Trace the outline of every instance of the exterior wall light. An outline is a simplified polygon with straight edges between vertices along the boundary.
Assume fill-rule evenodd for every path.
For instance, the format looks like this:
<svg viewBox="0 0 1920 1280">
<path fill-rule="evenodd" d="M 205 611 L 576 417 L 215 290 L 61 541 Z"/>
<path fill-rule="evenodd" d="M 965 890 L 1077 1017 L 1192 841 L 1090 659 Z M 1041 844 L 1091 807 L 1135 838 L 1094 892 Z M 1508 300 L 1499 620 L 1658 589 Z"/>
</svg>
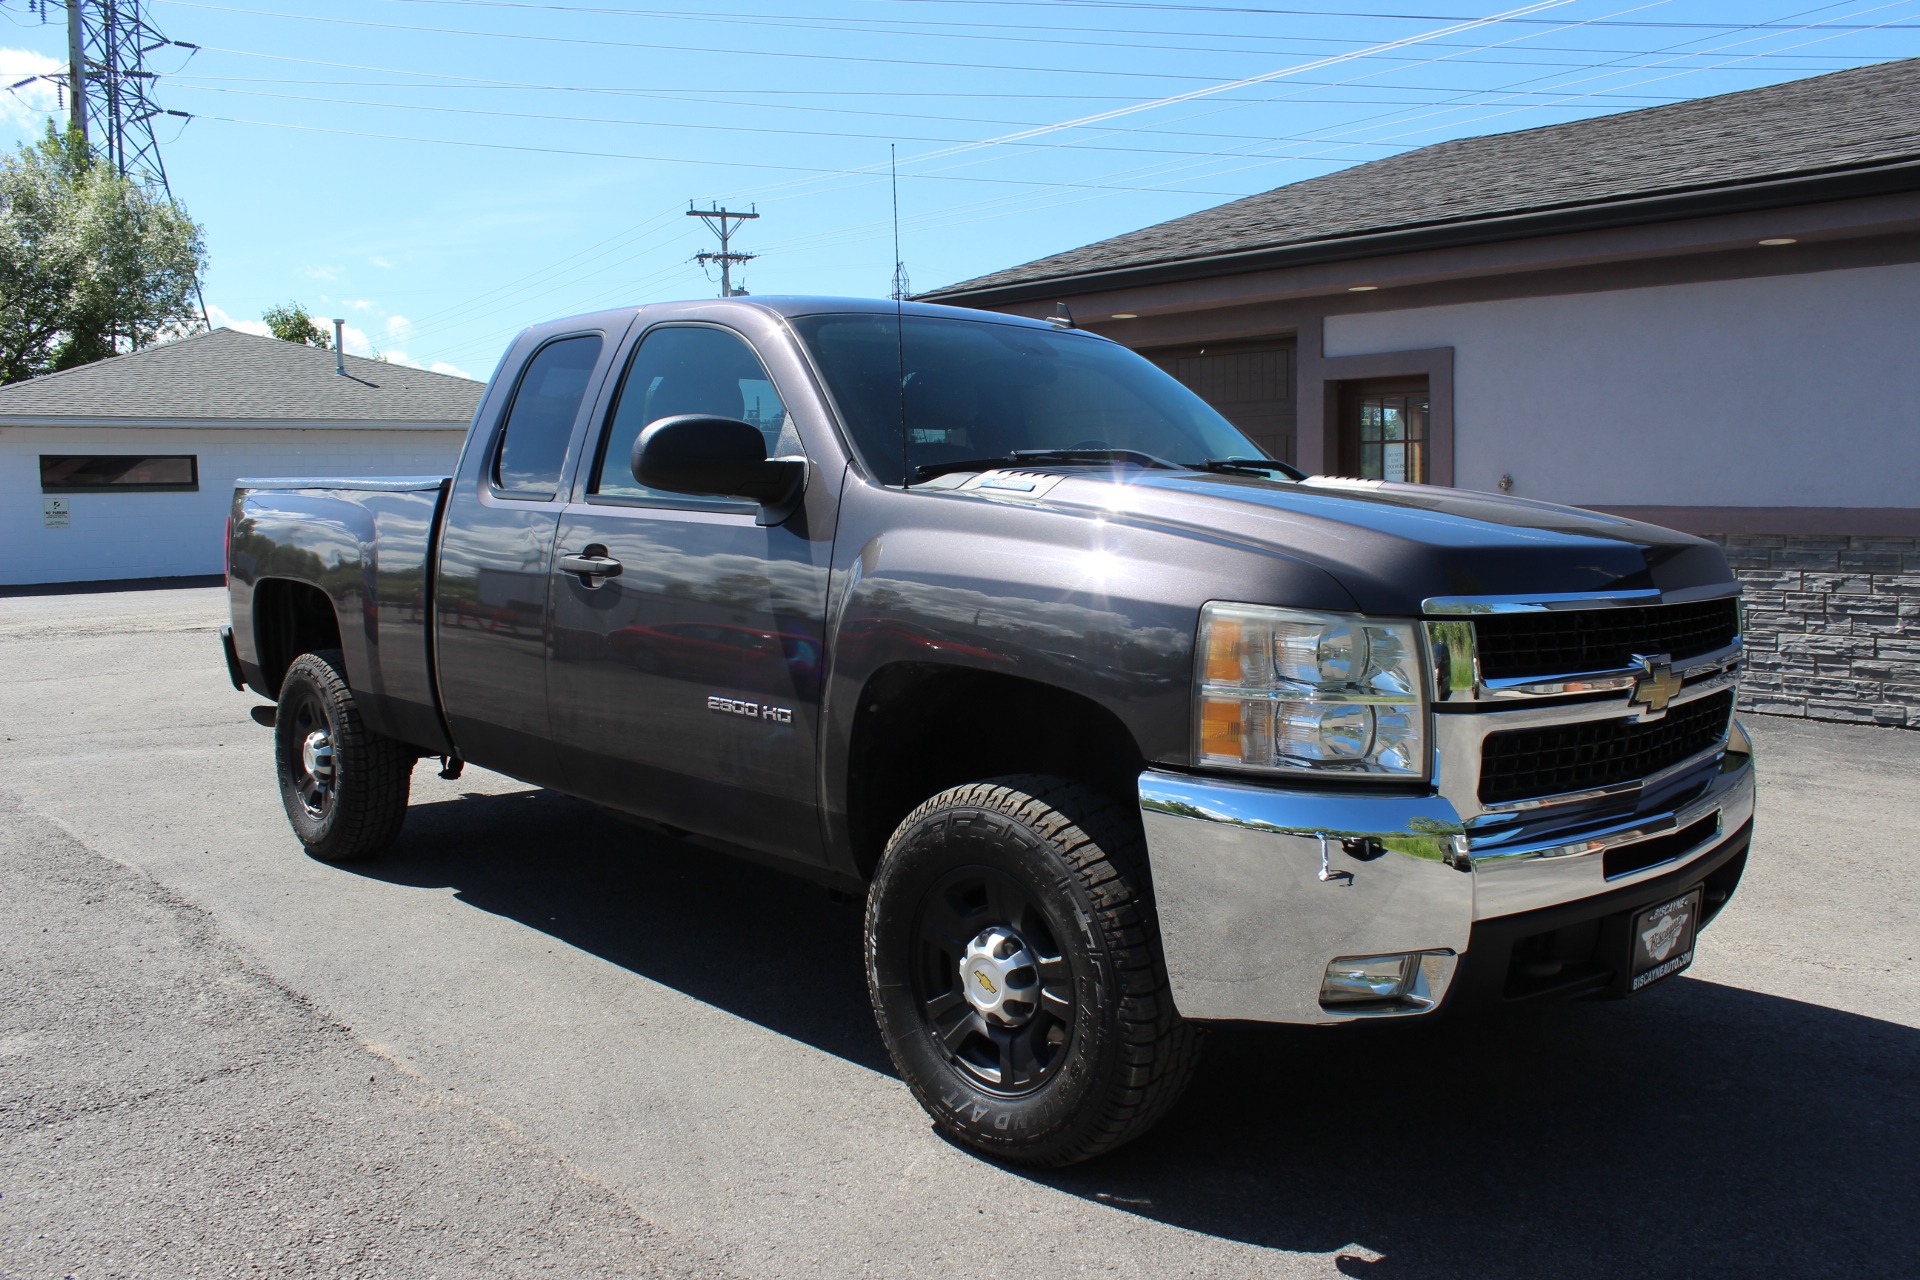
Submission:
<svg viewBox="0 0 1920 1280">
<path fill-rule="evenodd" d="M 1783 246 L 1797 243 L 1797 238 L 1791 237 L 1774 237 L 1759 239 L 1758 244 L 1764 246 Z"/>
<path fill-rule="evenodd" d="M 1366 292 L 1378 290 L 1379 286 L 1370 284 L 1349 286 L 1348 292 Z"/>
<path fill-rule="evenodd" d="M 1114 320 L 1129 320 L 1138 318 L 1138 313 L 1114 313 L 1109 317 Z"/>
</svg>

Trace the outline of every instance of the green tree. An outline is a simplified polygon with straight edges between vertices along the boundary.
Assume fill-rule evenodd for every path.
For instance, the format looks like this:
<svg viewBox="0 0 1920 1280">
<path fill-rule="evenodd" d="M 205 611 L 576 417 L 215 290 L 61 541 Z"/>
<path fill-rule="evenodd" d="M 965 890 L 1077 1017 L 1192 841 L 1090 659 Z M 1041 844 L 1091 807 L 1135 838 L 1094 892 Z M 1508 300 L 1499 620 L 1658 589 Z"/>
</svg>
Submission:
<svg viewBox="0 0 1920 1280">
<path fill-rule="evenodd" d="M 291 301 L 283 306 L 270 308 L 263 312 L 262 319 L 268 326 L 273 336 L 284 341 L 331 350 L 332 338 L 313 318 L 299 302 Z"/>
<path fill-rule="evenodd" d="M 201 229 L 179 206 L 118 175 L 93 155 L 79 134 L 61 134 L 50 125 L 44 138 L 0 159 L 0 385 L 151 345 L 165 335 L 197 327 L 196 283 L 207 261 Z"/>
</svg>

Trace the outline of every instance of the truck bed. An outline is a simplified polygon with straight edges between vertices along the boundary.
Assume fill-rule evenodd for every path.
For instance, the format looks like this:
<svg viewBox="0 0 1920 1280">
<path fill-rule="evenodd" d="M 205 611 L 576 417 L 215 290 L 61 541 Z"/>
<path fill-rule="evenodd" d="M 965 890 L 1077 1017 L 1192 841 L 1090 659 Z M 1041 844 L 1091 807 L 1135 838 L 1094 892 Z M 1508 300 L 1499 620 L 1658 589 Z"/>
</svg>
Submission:
<svg viewBox="0 0 1920 1280">
<path fill-rule="evenodd" d="M 236 482 L 230 557 L 234 642 L 248 686 L 272 699 L 292 655 L 254 623 L 255 602 L 262 594 L 291 593 L 310 599 L 323 596 L 337 619 L 348 678 L 370 727 L 426 750 L 444 752 L 452 749 L 436 704 L 431 626 L 432 552 L 450 476 L 243 478 Z"/>
</svg>

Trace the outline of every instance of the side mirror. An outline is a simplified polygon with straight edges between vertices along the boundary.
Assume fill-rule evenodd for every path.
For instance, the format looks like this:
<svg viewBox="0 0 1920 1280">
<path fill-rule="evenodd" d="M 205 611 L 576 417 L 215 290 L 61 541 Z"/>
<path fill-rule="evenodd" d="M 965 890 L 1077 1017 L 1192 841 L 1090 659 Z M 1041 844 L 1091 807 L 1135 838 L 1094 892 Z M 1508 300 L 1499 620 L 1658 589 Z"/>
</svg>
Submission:
<svg viewBox="0 0 1920 1280">
<path fill-rule="evenodd" d="M 745 421 L 710 415 L 688 414 L 662 418 L 646 426 L 635 440 L 631 461 L 632 472 L 641 486 L 670 492 L 749 499 L 762 505 L 761 524 L 777 524 L 793 511 L 803 487 L 807 465 L 802 459 L 768 459 L 762 432 Z"/>
</svg>

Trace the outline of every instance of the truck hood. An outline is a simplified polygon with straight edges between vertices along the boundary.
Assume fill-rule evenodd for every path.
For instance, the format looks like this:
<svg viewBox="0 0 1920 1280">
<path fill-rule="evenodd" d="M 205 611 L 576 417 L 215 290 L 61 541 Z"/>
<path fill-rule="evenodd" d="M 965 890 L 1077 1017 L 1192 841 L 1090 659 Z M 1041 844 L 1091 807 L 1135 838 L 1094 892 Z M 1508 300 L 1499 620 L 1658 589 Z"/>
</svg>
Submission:
<svg viewBox="0 0 1920 1280">
<path fill-rule="evenodd" d="M 1125 523 L 1233 541 L 1317 566 L 1344 585 L 1362 612 L 1417 614 L 1422 600 L 1438 596 L 1553 594 L 1692 587 L 1732 583 L 1721 549 L 1706 540 L 1653 525 L 1551 503 L 1433 486 L 1322 478 L 1296 483 L 1246 476 L 1148 471 L 1091 474 L 1064 470 L 1031 499 Z"/>
</svg>

